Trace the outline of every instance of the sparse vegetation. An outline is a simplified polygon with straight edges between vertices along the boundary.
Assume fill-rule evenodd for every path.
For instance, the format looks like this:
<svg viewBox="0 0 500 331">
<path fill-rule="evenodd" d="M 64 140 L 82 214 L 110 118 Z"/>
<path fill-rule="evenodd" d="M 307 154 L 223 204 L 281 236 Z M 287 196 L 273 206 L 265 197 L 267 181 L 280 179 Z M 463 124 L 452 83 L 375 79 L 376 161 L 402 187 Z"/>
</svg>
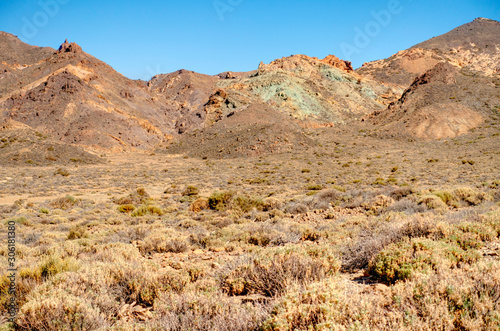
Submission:
<svg viewBox="0 0 500 331">
<path fill-rule="evenodd" d="M 16 329 L 62 329 L 70 323 L 92 330 L 167 329 L 269 330 L 348 329 L 498 329 L 499 293 L 500 182 L 495 176 L 499 167 L 489 159 L 497 155 L 474 150 L 463 152 L 463 145 L 427 143 L 425 151 L 411 142 L 395 142 L 392 150 L 369 136 L 356 141 L 355 150 L 328 141 L 330 136 L 340 141 L 339 134 L 321 136 L 313 135 L 326 141 L 309 152 L 298 152 L 285 159 L 279 155 L 222 160 L 168 157 L 168 173 L 164 163 L 151 160 L 166 157 L 159 152 L 122 164 L 88 166 L 68 160 L 72 167 L 64 176 L 54 167 L 0 168 L 2 178 L 12 178 L 0 185 L 0 213 L 5 222 L 15 221 L 17 234 L 19 316 Z M 7 277 L 0 275 L 0 317 L 5 315 Z M 6 239 L 1 237 L 0 260 L 7 261 Z M 462 160 L 476 160 L 474 164 L 462 164 Z M 471 139 L 459 138 L 461 144 Z M 16 191 L 15 199 L 7 199 Z"/>
</svg>

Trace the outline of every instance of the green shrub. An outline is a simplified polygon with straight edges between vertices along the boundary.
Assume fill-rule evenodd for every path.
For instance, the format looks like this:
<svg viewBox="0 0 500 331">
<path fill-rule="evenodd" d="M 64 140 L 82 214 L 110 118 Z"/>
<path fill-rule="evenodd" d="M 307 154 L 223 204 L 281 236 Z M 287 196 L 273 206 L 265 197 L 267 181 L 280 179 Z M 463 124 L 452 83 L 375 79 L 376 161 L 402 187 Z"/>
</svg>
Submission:
<svg viewBox="0 0 500 331">
<path fill-rule="evenodd" d="M 37 268 L 24 268 L 24 270 L 20 270 L 20 276 L 23 278 L 30 278 L 34 279 L 38 281 L 51 277 L 63 272 L 75 271 L 79 269 L 79 265 L 77 261 L 72 258 L 62 258 L 56 255 L 51 255 L 46 258 L 39 264 Z"/>
<path fill-rule="evenodd" d="M 199 194 L 199 190 L 196 186 L 192 186 L 190 185 L 186 187 L 182 194 L 184 195 L 182 196 L 195 196 Z"/>
<path fill-rule="evenodd" d="M 19 218 L 15 218 L 5 221 L 5 225 L 6 224 L 11 221 L 13 221 L 18 224 L 26 226 L 33 226 L 33 225 L 32 221 L 31 221 L 25 217 L 17 217 Z"/>
<path fill-rule="evenodd" d="M 312 184 L 307 186 L 307 190 L 311 190 L 316 191 L 322 190 L 324 187 L 322 185 L 318 184 Z"/>
<path fill-rule="evenodd" d="M 208 199 L 208 204 L 210 209 L 221 211 L 227 209 L 234 195 L 234 192 L 230 191 L 224 191 L 220 192 L 214 192 Z"/>
<path fill-rule="evenodd" d="M 127 205 L 122 205 L 118 207 L 118 211 L 122 213 L 128 213 L 133 212 L 136 208 L 135 206 L 130 204 L 125 204 Z"/>
<path fill-rule="evenodd" d="M 233 200 L 231 204 L 231 207 L 238 210 L 242 211 L 244 213 L 248 212 L 254 209 L 261 210 L 263 209 L 264 205 L 263 201 L 261 199 L 249 197 L 247 196 L 236 196 Z"/>
<path fill-rule="evenodd" d="M 493 200 L 491 196 L 474 188 L 466 187 L 460 187 L 462 188 L 457 188 L 451 191 L 446 191 L 446 190 L 434 192 L 433 194 L 439 197 L 446 205 L 457 208 L 462 207 L 470 206 L 474 206 L 479 204 L 485 201 L 489 201 Z"/>
<path fill-rule="evenodd" d="M 63 168 L 58 168 L 54 173 L 54 175 L 60 175 L 66 177 L 70 175 L 69 171 Z"/>
<path fill-rule="evenodd" d="M 420 238 L 416 238 L 408 241 L 404 241 L 389 245 L 383 250 L 370 262 L 368 270 L 370 274 L 383 281 L 394 283 L 399 280 L 403 280 L 410 279 L 415 273 L 419 272 L 428 273 L 434 270 L 443 269 L 448 269 L 456 266 L 461 263 L 471 263 L 476 261 L 479 257 L 478 253 L 473 250 L 464 250 L 457 244 L 452 242 L 434 241 L 430 239 Z"/>
<path fill-rule="evenodd" d="M 376 179 L 373 183 L 373 185 L 386 185 L 386 183 L 384 179 L 379 177 L 379 178 Z"/>
<path fill-rule="evenodd" d="M 141 206 L 140 206 L 132 212 L 131 216 L 134 217 L 139 217 L 149 215 L 153 215 L 162 216 L 165 212 L 159 207 L 151 205 L 143 205 Z"/>
</svg>

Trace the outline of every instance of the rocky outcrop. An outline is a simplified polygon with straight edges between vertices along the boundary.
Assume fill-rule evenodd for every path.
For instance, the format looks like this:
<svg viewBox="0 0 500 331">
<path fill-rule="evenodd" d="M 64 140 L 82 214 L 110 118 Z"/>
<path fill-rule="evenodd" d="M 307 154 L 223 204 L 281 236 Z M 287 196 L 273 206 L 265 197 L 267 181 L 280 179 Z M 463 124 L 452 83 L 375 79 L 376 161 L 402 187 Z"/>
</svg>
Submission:
<svg viewBox="0 0 500 331">
<path fill-rule="evenodd" d="M 354 70 L 353 69 L 351 62 L 349 61 L 342 60 L 337 57 L 334 55 L 329 55 L 320 61 L 326 63 L 335 67 L 349 72 Z"/>
<path fill-rule="evenodd" d="M 67 39 L 66 39 L 64 43 L 60 46 L 57 52 L 60 53 L 79 53 L 83 52 L 81 47 L 77 44 L 73 42 L 71 43 L 69 43 Z"/>
</svg>

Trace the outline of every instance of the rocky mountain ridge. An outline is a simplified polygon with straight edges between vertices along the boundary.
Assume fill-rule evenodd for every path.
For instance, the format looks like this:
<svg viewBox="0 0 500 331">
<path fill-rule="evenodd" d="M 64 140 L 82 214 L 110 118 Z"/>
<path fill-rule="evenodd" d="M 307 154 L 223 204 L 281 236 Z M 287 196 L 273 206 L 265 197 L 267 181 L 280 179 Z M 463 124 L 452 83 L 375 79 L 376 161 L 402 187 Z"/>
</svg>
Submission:
<svg viewBox="0 0 500 331">
<path fill-rule="evenodd" d="M 277 147 L 266 149 L 276 151 L 289 150 L 293 146 L 283 140 L 296 140 L 296 146 L 309 143 L 301 138 L 301 130 L 322 127 L 332 127 L 365 122 L 373 126 L 373 132 L 382 137 L 409 137 L 417 139 L 433 139 L 448 138 L 465 133 L 487 120 L 492 106 L 500 104 L 498 90 L 500 83 L 500 22 L 484 19 L 477 19 L 447 33 L 399 52 L 388 59 L 367 63 L 357 70 L 353 70 L 351 63 L 330 55 L 323 59 L 301 55 L 295 55 L 260 64 L 256 70 L 244 73 L 226 72 L 212 76 L 185 70 L 155 76 L 147 82 L 128 79 L 103 62 L 84 52 L 78 44 L 66 40 L 57 50 L 27 45 L 11 34 L 0 32 L 0 121 L 1 135 L 9 136 L 13 127 L 27 127 L 57 144 L 72 146 L 94 154 L 135 150 L 149 151 L 170 146 L 178 153 L 181 144 L 187 153 L 192 146 L 205 145 L 207 140 L 197 141 L 195 137 L 220 133 L 214 146 L 229 146 L 238 155 L 250 155 L 257 145 Z M 272 121 L 284 133 L 288 126 L 293 134 L 280 141 L 277 136 L 263 137 L 259 132 L 263 127 L 262 118 L 281 118 L 282 126 Z M 236 131 L 239 126 L 246 127 L 247 136 L 258 136 L 259 140 L 239 148 L 233 146 L 231 131 Z M 275 114 L 270 117 L 261 112 Z"/>
</svg>

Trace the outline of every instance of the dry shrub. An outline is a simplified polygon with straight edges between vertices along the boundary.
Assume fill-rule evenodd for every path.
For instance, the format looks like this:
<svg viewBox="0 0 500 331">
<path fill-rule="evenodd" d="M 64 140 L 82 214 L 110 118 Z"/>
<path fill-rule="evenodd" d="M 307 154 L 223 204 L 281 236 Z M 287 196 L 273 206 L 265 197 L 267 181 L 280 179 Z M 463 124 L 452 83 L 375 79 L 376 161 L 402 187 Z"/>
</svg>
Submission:
<svg viewBox="0 0 500 331">
<path fill-rule="evenodd" d="M 54 200 L 49 203 L 51 207 L 59 209 L 66 210 L 73 208 L 80 200 L 73 197 L 69 195 L 64 196 L 66 197 L 62 197 Z"/>
<path fill-rule="evenodd" d="M 378 194 L 379 190 L 368 190 L 354 189 L 356 190 L 351 190 L 347 192 L 343 206 L 347 208 L 357 208 L 361 207 L 369 201 L 376 197 Z"/>
<path fill-rule="evenodd" d="M 268 197 L 263 200 L 262 210 L 265 211 L 279 210 L 283 208 L 283 202 L 275 198 L 271 197 Z"/>
<path fill-rule="evenodd" d="M 346 303 L 353 299 L 347 298 L 342 293 L 347 291 L 338 285 L 338 279 L 334 278 L 328 278 L 320 282 L 308 285 L 303 289 L 298 286 L 292 287 L 273 309 L 270 318 L 263 325 L 262 329 L 267 330 L 324 330 L 331 329 L 335 324 L 339 330 L 346 329 L 341 327 L 342 323 L 342 316 L 344 312 L 339 309 L 344 299 Z M 346 323 L 345 326 L 351 325 Z"/>
<path fill-rule="evenodd" d="M 272 310 L 271 316 L 263 325 L 263 330 L 344 330 L 349 329 L 368 330 L 497 330 L 500 326 L 500 263 L 496 262 L 488 265 L 483 264 L 448 270 L 447 272 L 419 276 L 415 279 L 399 283 L 389 288 L 379 284 L 375 287 L 359 286 L 343 278 L 330 278 L 308 285 L 304 288 L 296 287 L 289 291 Z"/>
<path fill-rule="evenodd" d="M 148 227 L 143 225 L 139 225 L 135 226 L 130 226 L 118 232 L 117 235 L 118 240 L 117 241 L 125 243 L 130 243 L 136 241 L 143 240 L 149 235 L 150 231 Z"/>
<path fill-rule="evenodd" d="M 183 238 L 177 238 L 169 235 L 153 234 L 145 239 L 143 243 L 140 245 L 140 249 L 141 253 L 145 254 L 156 253 L 165 253 L 169 252 L 176 253 L 186 252 L 189 248 L 189 243 Z"/>
<path fill-rule="evenodd" d="M 105 316 L 107 325 L 103 325 L 98 329 L 106 329 L 120 317 L 119 310 L 123 303 L 136 303 L 140 307 L 152 307 L 159 296 L 165 292 L 180 293 L 186 286 L 192 277 L 187 272 L 175 270 L 171 268 L 161 269 L 153 265 L 137 260 L 129 259 L 125 262 L 123 258 L 113 262 L 98 262 L 86 266 L 77 272 L 69 272 L 59 274 L 35 289 L 35 293 L 30 296 L 30 301 L 22 307 L 22 311 L 29 311 L 28 318 L 21 317 L 31 322 L 35 313 L 35 308 L 44 312 L 45 307 L 42 303 L 59 300 L 57 293 L 63 293 L 69 298 L 77 297 L 87 310 L 88 316 L 100 320 L 91 312 L 100 312 L 102 316 Z M 80 310 L 76 309 L 72 311 L 68 309 L 50 313 L 46 315 L 57 321 L 58 318 L 70 322 L 74 319 L 83 318 L 86 324 L 86 316 L 79 316 Z M 73 330 L 85 329 L 76 325 Z M 40 330 L 52 330 L 53 328 L 47 327 Z M 42 318 L 42 323 L 50 323 Z"/>
<path fill-rule="evenodd" d="M 497 261 L 495 264 L 467 266 L 457 269 L 453 269 L 448 272 L 420 278 L 415 281 L 397 286 L 393 292 L 399 296 L 398 311 L 400 315 L 407 314 L 416 320 L 415 329 L 472 330 L 494 330 L 500 328 L 500 266 Z M 396 308 L 396 301 L 391 305 Z"/>
<path fill-rule="evenodd" d="M 208 205 L 210 209 L 220 211 L 225 211 L 231 209 L 237 214 L 241 214 L 249 212 L 253 210 L 263 210 L 264 204 L 261 199 L 248 196 L 242 195 L 235 196 L 235 192 L 229 191 L 224 191 L 220 192 L 214 192 L 208 199 Z"/>
<path fill-rule="evenodd" d="M 471 206 L 475 206 L 480 204 L 486 201 L 492 201 L 493 197 L 486 193 L 480 191 L 474 188 L 466 187 L 460 187 L 462 188 L 457 188 L 451 191 L 444 190 L 435 192 L 433 194 L 439 197 L 446 205 L 457 208 Z"/>
<path fill-rule="evenodd" d="M 83 238 L 88 238 L 88 233 L 86 227 L 82 225 L 78 225 L 80 226 L 75 226 L 71 228 L 67 237 L 68 240 L 71 240 Z"/>
<path fill-rule="evenodd" d="M 407 214 L 421 213 L 426 211 L 427 209 L 426 205 L 424 204 L 420 204 L 420 205 L 415 202 L 414 199 L 407 198 L 403 198 L 403 199 L 397 201 L 391 205 L 387 207 L 387 211 L 399 212 L 403 212 Z"/>
<path fill-rule="evenodd" d="M 205 198 L 199 198 L 193 202 L 192 203 L 190 206 L 189 210 L 195 212 L 199 212 L 201 211 L 209 208 L 209 204 L 207 199 Z"/>
<path fill-rule="evenodd" d="M 266 222 L 250 223 L 238 225 L 239 224 L 234 224 L 214 233 L 213 238 L 217 238 L 220 242 L 243 242 L 264 247 L 271 246 L 281 246 L 285 244 L 299 241 L 303 233 L 302 229 L 295 223 L 289 223 L 285 221 L 280 221 L 274 222 L 270 221 Z"/>
<path fill-rule="evenodd" d="M 285 206 L 285 212 L 291 214 L 302 214 L 308 212 L 309 208 L 305 204 L 297 202 L 291 202 Z"/>
<path fill-rule="evenodd" d="M 342 249 L 343 256 L 342 261 L 342 270 L 350 272 L 367 267 L 371 259 L 387 246 L 400 241 L 405 238 L 421 238 L 430 237 L 436 239 L 440 239 L 444 236 L 442 232 L 448 230 L 443 230 L 442 225 L 437 225 L 424 218 L 418 217 L 401 224 L 388 224 L 383 227 L 379 226 L 379 230 L 376 234 L 370 229 L 361 232 L 358 239 L 352 244 L 344 246 Z"/>
<path fill-rule="evenodd" d="M 378 215 L 388 208 L 388 207 L 394 203 L 394 199 L 391 198 L 384 195 L 377 195 L 377 196 L 361 204 L 361 207 L 373 214 Z"/>
<path fill-rule="evenodd" d="M 313 209 L 318 209 L 322 210 L 327 209 L 333 204 L 334 205 L 341 201 L 345 199 L 346 197 L 344 193 L 338 190 L 332 189 L 329 189 L 318 192 L 314 197 L 309 206 Z"/>
<path fill-rule="evenodd" d="M 436 195 L 428 194 L 430 195 L 425 195 L 420 198 L 419 204 L 425 205 L 427 208 L 432 209 L 438 211 L 443 211 L 448 209 L 448 207 L 446 203 Z"/>
<path fill-rule="evenodd" d="M 487 194 L 488 193 L 481 192 L 476 189 L 465 187 L 461 187 L 463 188 L 458 188 L 453 191 L 453 195 L 459 200 L 463 202 L 466 205 L 474 206 L 479 204 L 485 201 L 491 201 L 492 197 Z"/>
<path fill-rule="evenodd" d="M 54 173 L 54 175 L 60 175 L 66 177 L 70 175 L 69 171 L 67 169 L 63 168 L 58 168 Z"/>
<path fill-rule="evenodd" d="M 321 280 L 328 275 L 335 273 L 340 269 L 340 264 L 338 260 L 331 251 L 331 248 L 327 245 L 293 250 L 276 250 L 273 252 L 266 252 L 268 255 L 262 258 L 255 258 L 236 267 L 230 272 L 224 276 L 221 285 L 222 289 L 231 295 L 238 295 L 259 294 L 268 297 L 274 297 L 282 294 L 286 291 L 287 287 L 294 283 L 301 284 L 306 284 L 310 282 Z"/>
<path fill-rule="evenodd" d="M 264 321 L 269 315 L 269 307 L 264 303 L 255 302 L 243 303 L 239 298 L 229 297 L 220 292 L 192 292 L 180 294 L 166 293 L 160 297 L 155 305 L 156 317 L 154 321 L 148 322 L 154 330 L 200 330 L 223 331 L 231 331 L 258 330 Z"/>
<path fill-rule="evenodd" d="M 202 228 L 197 228 L 191 235 L 190 233 L 189 239 L 190 243 L 199 247 L 203 249 L 207 248 L 208 245 L 210 241 L 210 233 L 206 230 Z"/>
<path fill-rule="evenodd" d="M 106 326 L 105 318 L 98 309 L 93 308 L 84 298 L 68 294 L 65 290 L 54 290 L 44 297 L 36 296 L 21 307 L 19 316 L 16 322 L 17 327 L 21 329 L 32 330 L 99 330 Z"/>
<path fill-rule="evenodd" d="M 190 281 L 190 277 L 187 273 L 171 269 L 158 272 L 147 270 L 148 266 L 144 266 L 140 269 L 129 265 L 123 268 L 114 268 L 112 271 L 112 276 L 115 283 L 119 288 L 122 300 L 126 302 L 135 302 L 141 305 L 148 306 L 153 306 L 156 300 L 162 293 L 171 291 L 176 292 L 182 291 Z"/>
<path fill-rule="evenodd" d="M 116 199 L 113 200 L 114 203 L 120 205 L 136 205 L 145 204 L 149 200 L 150 196 L 143 188 L 139 188 L 134 192 L 126 196 Z"/>
<path fill-rule="evenodd" d="M 9 300 L 10 300 L 11 296 L 9 293 L 9 287 L 11 283 L 11 281 L 7 276 L 7 274 L 2 274 L 0 277 L 0 312 L 2 312 L 7 309 L 6 304 Z M 17 290 L 19 293 L 19 288 Z"/>
<path fill-rule="evenodd" d="M 243 236 L 249 244 L 256 245 L 264 247 L 269 246 L 277 246 L 282 245 L 289 242 L 296 241 L 294 237 L 298 238 L 296 234 L 291 229 L 280 224 L 274 224 L 264 223 L 262 224 L 252 224 L 244 228 L 244 234 Z"/>
<path fill-rule="evenodd" d="M 367 233 L 366 235 L 362 235 L 359 239 L 352 244 L 344 246 L 342 249 L 342 270 L 349 272 L 364 268 L 368 265 L 369 261 L 385 247 L 390 244 L 401 240 L 402 236 L 398 229 L 389 227 L 377 234 Z"/>
<path fill-rule="evenodd" d="M 464 249 L 479 248 L 483 247 L 485 242 L 489 242 L 493 240 L 497 237 L 497 233 L 494 228 L 489 225 L 475 222 L 461 222 L 454 227 L 454 231 L 445 238 L 445 240 L 450 241 L 456 242 L 460 247 Z"/>
<path fill-rule="evenodd" d="M 419 238 L 432 237 L 432 239 L 441 239 L 442 235 L 439 232 L 439 226 L 436 225 L 436 223 L 432 222 L 427 218 L 417 217 L 412 220 L 404 224 L 399 230 L 399 232 L 402 237 L 415 238 Z"/>
<path fill-rule="evenodd" d="M 398 201 L 409 196 L 415 192 L 411 187 L 407 186 L 403 187 L 399 187 L 392 190 L 390 192 L 388 195 L 395 200 Z"/>
</svg>

